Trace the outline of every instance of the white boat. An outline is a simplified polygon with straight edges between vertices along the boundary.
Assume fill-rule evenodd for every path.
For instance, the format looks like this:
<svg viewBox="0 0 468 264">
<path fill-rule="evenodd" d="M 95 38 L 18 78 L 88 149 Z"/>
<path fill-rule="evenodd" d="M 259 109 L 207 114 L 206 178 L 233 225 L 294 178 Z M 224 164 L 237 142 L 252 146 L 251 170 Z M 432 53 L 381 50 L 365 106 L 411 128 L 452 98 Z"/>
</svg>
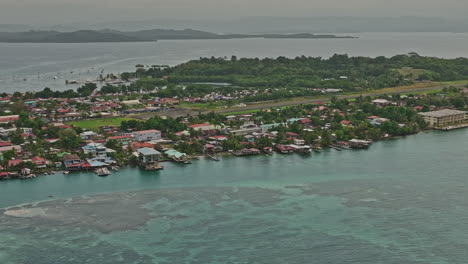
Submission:
<svg viewBox="0 0 468 264">
<path fill-rule="evenodd" d="M 112 173 L 106 168 L 98 168 L 100 169 L 96 169 L 95 172 L 98 176 L 102 177 L 110 175 Z"/>
</svg>

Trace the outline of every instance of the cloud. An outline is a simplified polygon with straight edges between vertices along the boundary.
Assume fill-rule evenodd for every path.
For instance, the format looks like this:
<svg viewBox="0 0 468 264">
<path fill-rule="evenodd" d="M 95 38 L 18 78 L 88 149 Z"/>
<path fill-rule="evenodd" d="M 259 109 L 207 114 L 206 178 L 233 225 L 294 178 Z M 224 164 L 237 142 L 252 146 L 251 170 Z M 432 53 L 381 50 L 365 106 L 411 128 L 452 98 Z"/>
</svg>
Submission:
<svg viewBox="0 0 468 264">
<path fill-rule="evenodd" d="M 161 16 L 179 18 L 189 17 L 194 18 L 257 16 L 296 16 L 338 15 L 361 16 L 397 16 L 406 15 L 443 16 L 447 17 L 457 15 L 462 16 L 468 5 L 468 1 L 459 0 L 336 0 L 1 0 L 0 23 L 63 23 L 69 21 L 99 21 L 141 19 L 155 18 Z"/>
</svg>

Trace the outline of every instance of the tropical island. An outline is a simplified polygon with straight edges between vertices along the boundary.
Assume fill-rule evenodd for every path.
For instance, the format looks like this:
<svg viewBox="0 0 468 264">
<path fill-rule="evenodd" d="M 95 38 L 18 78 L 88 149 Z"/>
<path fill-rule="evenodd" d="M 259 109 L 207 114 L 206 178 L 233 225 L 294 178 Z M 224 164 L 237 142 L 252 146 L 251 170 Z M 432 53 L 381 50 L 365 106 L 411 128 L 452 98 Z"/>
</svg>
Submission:
<svg viewBox="0 0 468 264">
<path fill-rule="evenodd" d="M 14 32 L 0 32 L 0 42 L 19 43 L 83 43 L 106 42 L 148 42 L 160 40 L 179 40 L 224 39 L 266 38 L 270 39 L 274 38 L 287 39 L 319 39 L 342 38 L 355 38 L 350 36 L 341 36 L 326 34 L 317 35 L 308 33 L 288 34 L 220 34 L 189 29 L 181 30 L 152 29 L 154 30 L 130 31 L 104 30 L 82 30 L 69 32 L 49 31 L 36 31 Z"/>
<path fill-rule="evenodd" d="M 165 65 L 137 65 L 135 72 L 101 76 L 95 81 L 85 83 L 77 90 L 53 91 L 49 87 L 37 92 L 0 94 L 0 178 L 30 178 L 39 174 L 80 170 L 94 171 L 103 176 L 119 166 L 130 165 L 146 170 L 162 170 L 165 160 L 187 164 L 203 155 L 217 161 L 220 154 L 239 156 L 284 154 L 297 153 L 305 156 L 329 147 L 339 151 L 368 148 L 375 141 L 413 134 L 428 129 L 449 130 L 468 126 L 468 63 L 467 59 L 444 59 L 420 56 L 413 53 L 389 58 L 382 57 L 370 58 L 335 55 L 328 59 L 303 57 L 293 59 L 282 57 L 271 59 L 203 58 L 172 67 Z"/>
</svg>

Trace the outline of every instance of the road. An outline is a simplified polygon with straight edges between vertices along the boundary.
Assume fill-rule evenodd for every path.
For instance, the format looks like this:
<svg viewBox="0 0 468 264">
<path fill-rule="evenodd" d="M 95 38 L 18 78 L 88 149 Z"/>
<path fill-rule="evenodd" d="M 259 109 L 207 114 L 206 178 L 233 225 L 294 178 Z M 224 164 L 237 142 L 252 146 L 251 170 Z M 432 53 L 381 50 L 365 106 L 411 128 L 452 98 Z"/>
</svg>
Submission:
<svg viewBox="0 0 468 264">
<path fill-rule="evenodd" d="M 326 98 L 296 99 L 288 101 L 268 102 L 262 102 L 258 104 L 254 104 L 243 107 L 232 108 L 226 109 L 217 109 L 213 111 L 216 113 L 225 113 L 234 112 L 255 110 L 272 108 L 277 107 L 292 106 L 296 105 L 305 104 L 321 103 L 330 101 L 331 96 Z M 354 99 L 360 96 L 367 96 L 376 97 L 376 96 L 392 94 L 410 93 L 428 91 L 444 89 L 448 85 L 441 85 L 443 86 L 424 87 L 420 88 L 408 89 L 401 91 L 378 91 L 359 94 L 349 95 L 337 95 L 336 97 L 340 99 Z M 463 87 L 466 85 L 450 85 L 456 87 Z"/>
<path fill-rule="evenodd" d="M 202 113 L 214 112 L 220 114 L 233 112 L 250 111 L 279 107 L 290 106 L 305 104 L 321 103 L 329 101 L 332 95 L 327 97 L 315 98 L 297 98 L 289 100 L 279 101 L 266 101 L 252 104 L 242 107 L 228 108 L 216 109 L 212 110 L 202 109 L 177 107 L 168 111 L 163 111 L 156 113 L 146 113 L 132 116 L 133 118 L 146 119 L 155 115 L 173 117 L 173 118 L 181 116 L 195 116 Z M 434 86 L 418 87 L 401 90 L 394 90 L 397 88 L 390 88 L 358 94 L 348 95 L 336 95 L 337 98 L 342 99 L 354 99 L 360 96 L 367 96 L 376 97 L 382 95 L 420 92 L 436 90 L 440 90 L 450 85 L 436 85 Z M 455 85 L 451 85 L 449 86 L 464 87 L 466 84 L 459 84 Z"/>
</svg>

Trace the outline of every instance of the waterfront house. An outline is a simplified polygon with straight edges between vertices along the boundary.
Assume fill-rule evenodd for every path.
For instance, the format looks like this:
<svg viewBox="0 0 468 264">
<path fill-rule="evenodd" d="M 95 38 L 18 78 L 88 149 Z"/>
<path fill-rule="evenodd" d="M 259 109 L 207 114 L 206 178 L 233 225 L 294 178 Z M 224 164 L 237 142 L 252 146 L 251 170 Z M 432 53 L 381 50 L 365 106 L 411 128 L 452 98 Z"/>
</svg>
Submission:
<svg viewBox="0 0 468 264">
<path fill-rule="evenodd" d="M 233 155 L 238 156 L 242 156 L 257 155 L 261 153 L 261 151 L 257 149 L 253 148 L 243 148 L 243 149 L 235 151 L 230 151 Z"/>
<path fill-rule="evenodd" d="M 215 153 L 216 147 L 212 144 L 205 144 L 203 149 L 203 153 L 206 154 L 213 154 Z"/>
<path fill-rule="evenodd" d="M 162 166 L 159 165 L 159 161 L 161 156 L 160 152 L 154 149 L 150 148 L 141 148 L 137 150 L 137 152 L 140 166 L 144 168 L 146 170 L 155 170 L 162 169 Z"/>
<path fill-rule="evenodd" d="M 161 139 L 161 131 L 153 129 L 151 130 L 146 130 L 133 132 L 132 134 L 136 141 L 142 142 L 147 141 L 156 140 Z"/>
<path fill-rule="evenodd" d="M 67 154 L 63 156 L 63 161 L 64 165 L 67 170 L 80 170 L 82 165 L 82 161 L 78 155 L 74 154 Z"/>
<path fill-rule="evenodd" d="M 34 156 L 36 157 L 31 158 L 31 162 L 33 162 L 36 168 L 43 169 L 47 167 L 47 161 L 43 158 L 38 156 Z"/>
<path fill-rule="evenodd" d="M 177 162 L 185 162 L 187 159 L 187 155 L 184 153 L 182 153 L 174 149 L 170 149 L 164 152 L 164 154 L 169 158 Z"/>
</svg>

